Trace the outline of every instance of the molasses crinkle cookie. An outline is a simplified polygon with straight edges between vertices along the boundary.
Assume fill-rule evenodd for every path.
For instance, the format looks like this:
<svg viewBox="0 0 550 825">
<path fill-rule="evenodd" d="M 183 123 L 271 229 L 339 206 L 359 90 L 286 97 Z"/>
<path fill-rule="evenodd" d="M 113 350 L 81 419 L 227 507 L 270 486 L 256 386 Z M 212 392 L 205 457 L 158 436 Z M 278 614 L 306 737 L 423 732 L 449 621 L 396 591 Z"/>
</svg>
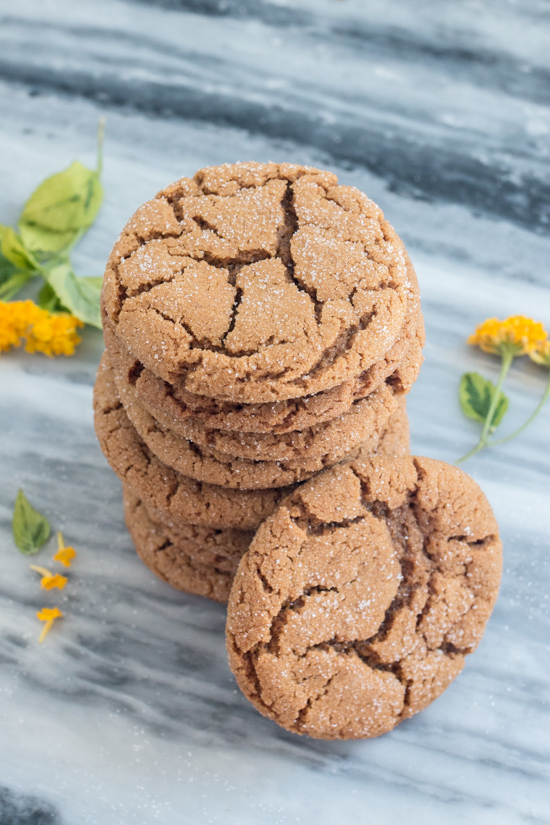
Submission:
<svg viewBox="0 0 550 825">
<path fill-rule="evenodd" d="M 401 241 L 377 205 L 355 188 L 339 185 L 335 174 L 290 164 L 239 163 L 204 169 L 190 179 L 184 178 L 165 189 L 135 212 L 115 245 L 105 273 L 101 304 L 105 322 L 142 364 L 168 383 L 177 382 L 192 393 L 242 403 L 270 402 L 305 396 L 335 387 L 379 362 L 418 315 L 418 287 L 412 266 Z"/>
<path fill-rule="evenodd" d="M 255 530 L 293 488 L 235 489 L 198 481 L 173 469 L 154 454 L 141 438 L 131 423 L 119 398 L 107 357 L 101 359 L 94 390 L 94 425 L 101 448 L 113 470 L 123 483 L 130 489 L 149 507 L 171 519 L 212 528 L 233 528 L 243 530 Z M 409 450 L 409 430 L 406 410 L 403 403 L 390 419 L 376 446 L 376 451 L 390 455 L 406 454 Z M 359 448 L 359 455 L 372 451 L 372 444 L 369 449 Z"/>
<path fill-rule="evenodd" d="M 461 671 L 465 657 L 478 645 L 496 599 L 501 573 L 501 546 L 496 521 L 487 500 L 474 481 L 457 468 L 426 458 L 377 456 L 336 466 L 297 488 L 260 527 L 237 570 L 228 605 L 227 640 L 230 665 L 243 692 L 260 712 L 291 731 L 327 739 L 377 737 L 430 704 Z"/>
<path fill-rule="evenodd" d="M 274 402 L 241 404 L 192 393 L 185 389 L 181 380 L 169 383 L 155 375 L 140 362 L 114 333 L 111 324 L 105 323 L 104 330 L 105 344 L 118 379 L 134 389 L 139 400 L 153 416 L 174 431 L 195 441 L 197 429 L 202 429 L 208 433 L 223 431 L 277 435 L 306 429 L 337 417 L 347 411 L 355 401 L 366 397 L 385 383 L 398 398 L 409 392 L 417 379 L 423 360 L 422 350 L 425 340 L 423 317 L 419 307 L 414 321 L 407 319 L 407 328 L 381 360 L 354 377 L 330 389 L 311 395 Z"/>
</svg>

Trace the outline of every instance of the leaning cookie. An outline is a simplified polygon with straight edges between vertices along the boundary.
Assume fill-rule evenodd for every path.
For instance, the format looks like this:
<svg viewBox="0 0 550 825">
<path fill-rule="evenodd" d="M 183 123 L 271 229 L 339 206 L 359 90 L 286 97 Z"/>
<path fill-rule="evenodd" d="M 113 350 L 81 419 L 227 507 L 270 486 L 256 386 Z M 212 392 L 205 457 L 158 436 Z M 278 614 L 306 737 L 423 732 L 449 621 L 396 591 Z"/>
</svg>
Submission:
<svg viewBox="0 0 550 825">
<path fill-rule="evenodd" d="M 208 168 L 175 183 L 138 209 L 123 231 L 110 256 L 103 283 L 102 314 L 128 348 L 152 372 L 170 383 L 179 380 L 189 392 L 245 403 L 265 403 L 324 391 L 356 376 L 384 357 L 416 310 L 419 301 L 416 277 L 402 242 L 376 205 L 356 188 L 338 185 L 336 175 L 311 168 L 284 164 L 245 163 Z"/>
<path fill-rule="evenodd" d="M 441 462 L 424 458 L 379 456 L 334 467 L 296 489 L 259 529 L 236 574 L 228 605 L 227 642 L 230 665 L 242 690 L 260 712 L 291 731 L 325 739 L 348 739 L 379 736 L 430 704 L 461 671 L 465 657 L 477 647 L 496 599 L 501 575 L 501 547 L 497 524 L 488 502 L 475 482 L 461 471 Z"/>
</svg>

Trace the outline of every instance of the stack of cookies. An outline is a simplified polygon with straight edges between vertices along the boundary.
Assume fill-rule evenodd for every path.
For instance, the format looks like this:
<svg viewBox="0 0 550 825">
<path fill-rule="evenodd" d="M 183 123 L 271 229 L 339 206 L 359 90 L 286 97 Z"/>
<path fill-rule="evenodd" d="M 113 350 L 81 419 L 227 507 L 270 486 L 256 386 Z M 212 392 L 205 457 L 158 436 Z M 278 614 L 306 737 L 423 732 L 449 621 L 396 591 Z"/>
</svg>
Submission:
<svg viewBox="0 0 550 825">
<path fill-rule="evenodd" d="M 409 447 L 405 396 L 416 379 L 422 360 L 424 333 L 417 279 L 402 243 L 377 206 L 356 188 L 338 185 L 334 174 L 296 165 L 247 163 L 207 168 L 170 186 L 136 211 L 114 246 L 105 274 L 102 307 L 106 351 L 99 370 L 95 396 L 96 427 L 101 446 L 123 484 L 127 523 L 141 558 L 158 575 L 180 589 L 227 602 L 233 571 L 259 525 L 297 484 L 344 460 L 374 453 L 406 454 Z"/>
<path fill-rule="evenodd" d="M 421 366 L 424 332 L 417 281 L 404 247 L 378 207 L 357 189 L 339 185 L 334 174 L 294 165 L 248 163 L 209 168 L 169 186 L 134 214 L 115 245 L 105 273 L 102 307 L 106 348 L 95 385 L 95 424 L 101 447 L 123 484 L 126 523 L 142 560 L 162 579 L 182 590 L 228 603 L 227 631 L 228 660 L 242 690 L 259 711 L 289 730 L 321 738 L 376 737 L 426 706 L 448 686 L 480 639 L 497 595 L 502 550 L 493 513 L 477 485 L 456 467 L 410 456 L 405 398 Z"/>
</svg>

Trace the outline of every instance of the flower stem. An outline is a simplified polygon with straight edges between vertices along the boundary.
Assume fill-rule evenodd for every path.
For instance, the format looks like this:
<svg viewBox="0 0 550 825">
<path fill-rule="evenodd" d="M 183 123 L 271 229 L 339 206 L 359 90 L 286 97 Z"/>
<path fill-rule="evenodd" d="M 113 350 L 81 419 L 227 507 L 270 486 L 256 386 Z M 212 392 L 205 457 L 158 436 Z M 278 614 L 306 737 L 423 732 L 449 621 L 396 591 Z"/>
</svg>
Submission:
<svg viewBox="0 0 550 825">
<path fill-rule="evenodd" d="M 507 442 L 513 439 L 519 435 L 530 425 L 540 412 L 550 396 L 550 369 L 549 372 L 549 376 L 545 391 L 539 403 L 532 414 L 524 423 L 524 424 L 509 435 L 500 439 L 488 442 L 489 446 L 499 445 Z"/>
<path fill-rule="evenodd" d="M 500 373 L 492 398 L 489 410 L 486 416 L 481 434 L 477 443 L 471 450 L 456 461 L 457 465 L 474 455 L 488 445 L 487 438 L 490 432 L 492 423 L 497 406 L 499 402 L 503 383 L 512 363 L 514 357 L 514 353 L 506 350 L 502 355 L 502 361 Z"/>
</svg>

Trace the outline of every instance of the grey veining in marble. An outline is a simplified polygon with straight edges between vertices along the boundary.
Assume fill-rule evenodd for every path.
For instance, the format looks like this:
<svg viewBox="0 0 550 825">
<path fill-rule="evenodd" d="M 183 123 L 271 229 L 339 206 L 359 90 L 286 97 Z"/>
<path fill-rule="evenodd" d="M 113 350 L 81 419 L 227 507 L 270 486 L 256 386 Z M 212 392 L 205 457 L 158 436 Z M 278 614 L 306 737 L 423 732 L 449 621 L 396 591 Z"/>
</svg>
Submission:
<svg viewBox="0 0 550 825">
<path fill-rule="evenodd" d="M 0 825 L 168 825 L 216 823 L 227 825 L 374 823 L 521 825 L 550 822 L 550 673 L 549 654 L 550 530 L 548 409 L 522 438 L 465 465 L 487 492 L 503 530 L 505 567 L 501 596 L 483 642 L 449 690 L 430 708 L 380 740 L 330 744 L 294 737 L 265 720 L 240 696 L 225 660 L 223 607 L 170 590 L 139 563 L 123 525 L 120 488 L 97 446 L 92 428 L 91 389 L 103 342 L 91 329 L 75 357 L 51 361 L 22 353 L 1 355 L 0 374 Z M 465 346 L 467 334 L 485 317 L 523 313 L 550 324 L 550 170 L 550 5 L 536 0 L 474 0 L 452 4 L 426 0 L 141 0 L 17 0 L 0 0 L 0 221 L 10 223 L 35 183 L 75 158 L 92 163 L 98 116 L 106 113 L 105 202 L 99 219 L 75 255 L 79 274 L 100 274 L 116 234 L 136 207 L 169 181 L 205 165 L 240 159 L 286 159 L 329 167 L 376 199 L 406 241 L 421 282 L 428 337 L 425 366 L 409 400 L 414 451 L 452 461 L 473 443 L 477 428 L 462 418 L 456 399 L 458 377 L 468 368 L 495 376 L 494 360 Z M 18 485 L 80 551 L 67 588 L 56 600 L 67 616 L 39 648 L 36 610 L 54 598 L 41 595 L 27 561 L 13 548 L 10 526 L 12 504 Z M 521 361 L 509 377 L 510 430 L 527 416 L 543 391 L 544 372 Z"/>
</svg>

